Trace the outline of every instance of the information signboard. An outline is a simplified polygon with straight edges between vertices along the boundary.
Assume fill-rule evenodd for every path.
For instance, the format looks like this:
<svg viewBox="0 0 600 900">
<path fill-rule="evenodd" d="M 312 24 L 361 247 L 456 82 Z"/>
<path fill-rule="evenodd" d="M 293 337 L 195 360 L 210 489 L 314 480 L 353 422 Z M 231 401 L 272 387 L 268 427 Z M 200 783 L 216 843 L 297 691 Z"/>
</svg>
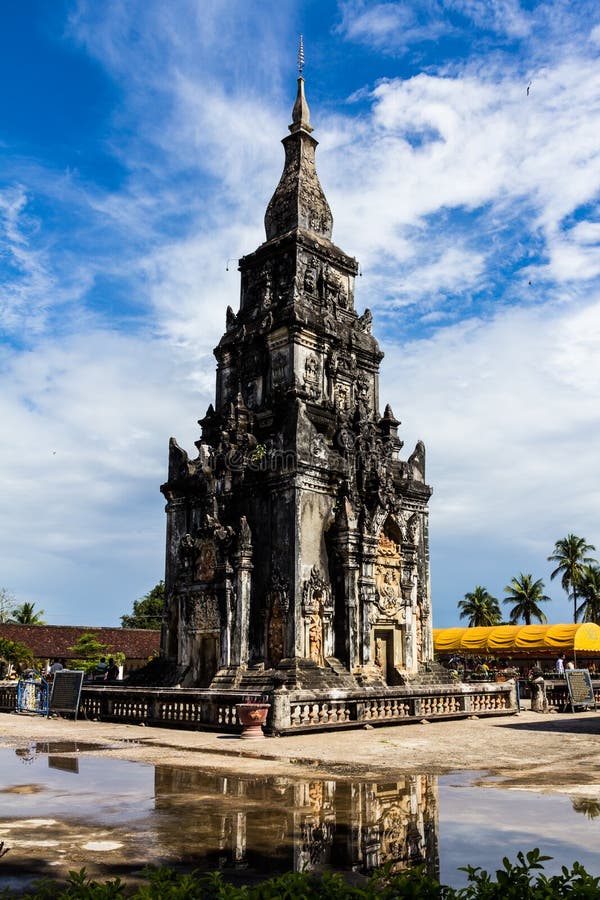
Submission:
<svg viewBox="0 0 600 900">
<path fill-rule="evenodd" d="M 62 669 L 55 673 L 50 701 L 50 711 L 60 713 L 72 713 L 76 719 L 78 713 L 83 679 L 84 675 L 83 671 Z"/>
<path fill-rule="evenodd" d="M 575 711 L 576 706 L 592 707 L 596 710 L 596 702 L 590 674 L 588 669 L 566 669 L 565 675 L 569 692 L 570 702 L 572 711 Z"/>
</svg>

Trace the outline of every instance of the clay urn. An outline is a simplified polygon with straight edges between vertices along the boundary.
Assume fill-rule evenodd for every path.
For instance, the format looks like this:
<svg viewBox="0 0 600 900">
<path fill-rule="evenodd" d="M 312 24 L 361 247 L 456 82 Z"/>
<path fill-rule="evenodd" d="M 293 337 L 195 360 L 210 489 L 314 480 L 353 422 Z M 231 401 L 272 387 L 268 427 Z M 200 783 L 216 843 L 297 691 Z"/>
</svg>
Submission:
<svg viewBox="0 0 600 900">
<path fill-rule="evenodd" d="M 250 701 L 236 704 L 236 713 L 243 730 L 240 736 L 243 739 L 249 740 L 264 739 L 263 725 L 265 724 L 271 704 L 266 702 L 255 702 Z"/>
</svg>

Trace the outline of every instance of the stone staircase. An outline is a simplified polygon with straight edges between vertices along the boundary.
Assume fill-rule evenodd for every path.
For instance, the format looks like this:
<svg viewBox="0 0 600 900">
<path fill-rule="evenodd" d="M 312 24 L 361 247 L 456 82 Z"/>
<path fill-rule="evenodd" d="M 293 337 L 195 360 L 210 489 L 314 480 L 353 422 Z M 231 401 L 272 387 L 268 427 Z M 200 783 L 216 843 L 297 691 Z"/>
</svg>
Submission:
<svg viewBox="0 0 600 900">
<path fill-rule="evenodd" d="M 424 687 L 429 685 L 450 684 L 456 683 L 449 669 L 448 669 L 440 663 L 431 661 L 420 665 L 418 672 L 414 674 L 405 676 L 407 686 L 416 687 Z"/>
<path fill-rule="evenodd" d="M 341 662 L 335 658 L 328 658 L 322 667 L 311 660 L 296 658 L 283 659 L 276 668 L 265 668 L 263 663 L 254 665 L 242 670 L 220 670 L 210 684 L 211 690 L 235 690 L 249 695 L 266 693 L 278 687 L 284 686 L 291 690 L 325 691 L 333 689 L 356 690 L 358 686 L 356 679 L 352 676 Z"/>
</svg>

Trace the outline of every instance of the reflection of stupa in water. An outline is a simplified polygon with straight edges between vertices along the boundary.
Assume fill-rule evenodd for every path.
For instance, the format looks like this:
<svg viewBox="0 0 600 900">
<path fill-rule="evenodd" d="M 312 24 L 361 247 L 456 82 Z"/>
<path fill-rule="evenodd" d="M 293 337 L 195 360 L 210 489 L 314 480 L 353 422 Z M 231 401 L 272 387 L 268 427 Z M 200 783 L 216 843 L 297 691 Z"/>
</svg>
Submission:
<svg viewBox="0 0 600 900">
<path fill-rule="evenodd" d="M 284 778 L 245 780 L 237 777 L 213 776 L 192 770 L 157 767 L 155 777 L 155 803 L 167 825 L 160 841 L 173 849 L 173 857 L 200 868 L 248 867 L 261 874 L 279 871 L 351 871 L 366 874 L 387 863 L 394 873 L 424 863 L 428 872 L 437 877 L 439 873 L 438 844 L 438 792 L 436 776 L 410 776 L 386 783 L 348 782 L 330 780 L 292 781 Z"/>
</svg>

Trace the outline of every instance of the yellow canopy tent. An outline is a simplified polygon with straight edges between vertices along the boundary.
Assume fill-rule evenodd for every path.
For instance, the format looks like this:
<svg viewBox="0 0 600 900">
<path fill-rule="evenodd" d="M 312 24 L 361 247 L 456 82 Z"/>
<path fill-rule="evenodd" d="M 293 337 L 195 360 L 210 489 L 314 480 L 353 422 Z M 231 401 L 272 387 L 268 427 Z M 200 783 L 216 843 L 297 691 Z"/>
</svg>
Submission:
<svg viewBox="0 0 600 900">
<path fill-rule="evenodd" d="M 509 656 L 541 655 L 558 651 L 577 653 L 588 656 L 600 653 L 600 627 L 593 623 L 579 624 L 531 625 L 505 625 L 486 627 L 433 629 L 434 651 L 439 654 L 450 653 Z"/>
</svg>

